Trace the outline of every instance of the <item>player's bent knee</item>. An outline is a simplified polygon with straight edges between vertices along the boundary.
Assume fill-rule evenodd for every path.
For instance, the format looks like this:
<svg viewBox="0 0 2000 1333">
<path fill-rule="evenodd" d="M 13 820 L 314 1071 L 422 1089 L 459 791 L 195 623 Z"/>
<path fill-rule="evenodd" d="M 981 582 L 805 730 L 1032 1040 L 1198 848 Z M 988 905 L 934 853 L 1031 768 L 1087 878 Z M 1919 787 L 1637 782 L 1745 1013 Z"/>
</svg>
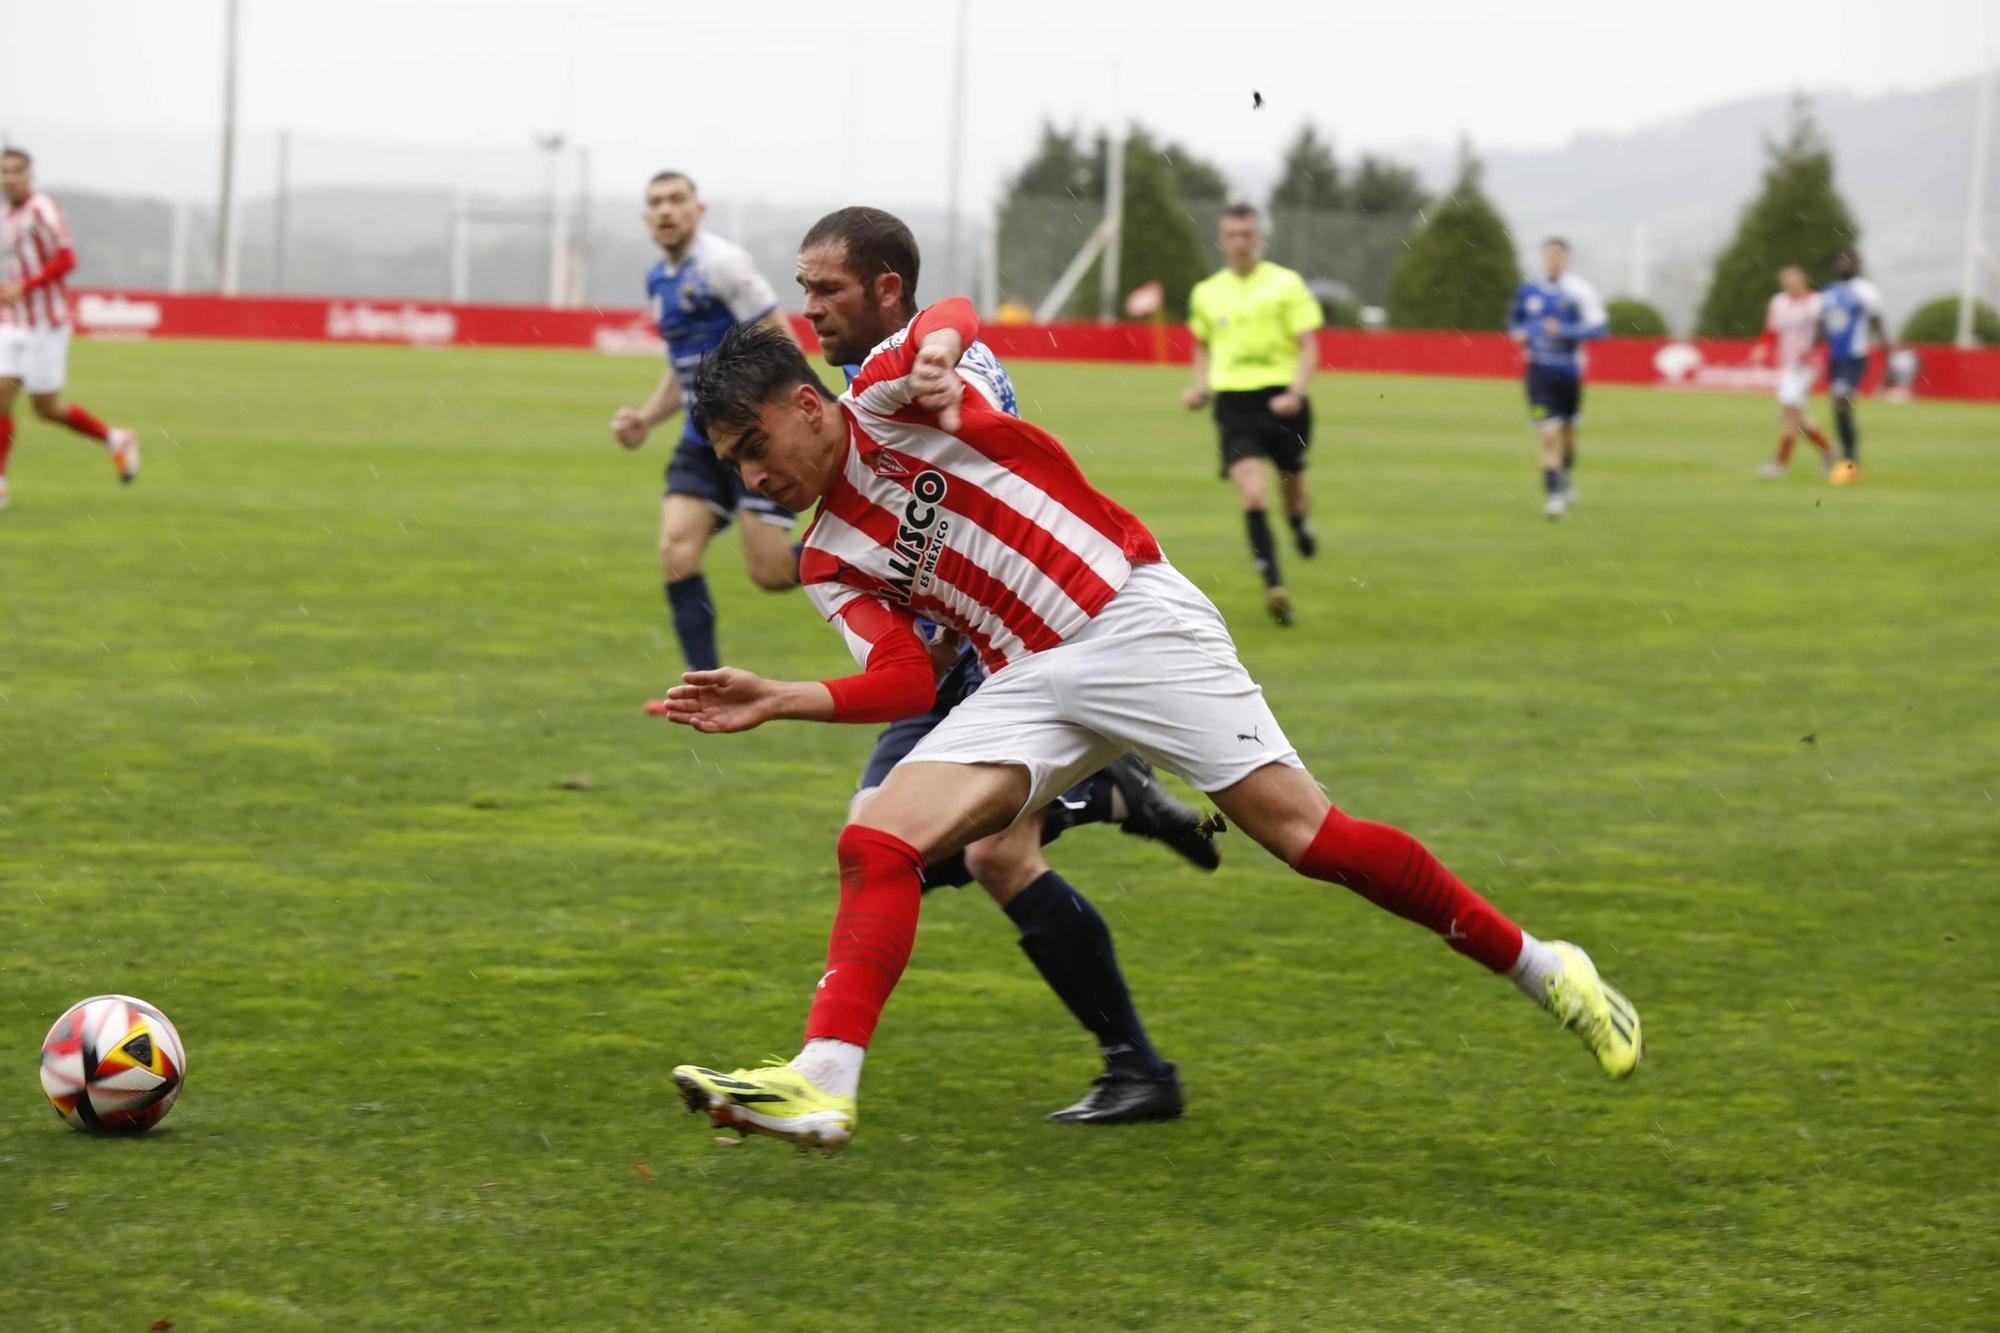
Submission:
<svg viewBox="0 0 2000 1333">
<path fill-rule="evenodd" d="M 962 851 L 968 873 L 1002 906 L 1047 871 L 1047 863 L 1041 856 L 1038 844 L 1025 844 L 1002 833 L 973 843 Z"/>
<path fill-rule="evenodd" d="M 663 577 L 670 583 L 691 577 L 701 572 L 701 559 L 706 542 L 675 539 L 661 541 L 658 549 Z"/>
<path fill-rule="evenodd" d="M 32 406 L 36 416 L 49 421 L 60 421 L 64 419 L 65 409 L 59 400 L 53 397 L 36 396 L 32 400 Z"/>
</svg>

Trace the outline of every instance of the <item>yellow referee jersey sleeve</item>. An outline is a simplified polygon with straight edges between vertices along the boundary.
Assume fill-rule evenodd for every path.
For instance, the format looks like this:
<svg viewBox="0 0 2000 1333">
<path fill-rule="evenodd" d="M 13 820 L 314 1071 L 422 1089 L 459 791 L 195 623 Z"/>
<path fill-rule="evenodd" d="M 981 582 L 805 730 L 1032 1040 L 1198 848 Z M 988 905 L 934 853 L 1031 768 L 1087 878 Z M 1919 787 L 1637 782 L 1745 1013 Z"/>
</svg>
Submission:
<svg viewBox="0 0 2000 1333">
<path fill-rule="evenodd" d="M 1297 337 L 1323 325 L 1322 309 L 1297 272 L 1265 261 L 1244 277 L 1226 268 L 1197 284 L 1190 296 L 1189 329 L 1210 351 L 1210 389 L 1219 392 L 1262 389 L 1288 384 L 1297 362 Z"/>
</svg>

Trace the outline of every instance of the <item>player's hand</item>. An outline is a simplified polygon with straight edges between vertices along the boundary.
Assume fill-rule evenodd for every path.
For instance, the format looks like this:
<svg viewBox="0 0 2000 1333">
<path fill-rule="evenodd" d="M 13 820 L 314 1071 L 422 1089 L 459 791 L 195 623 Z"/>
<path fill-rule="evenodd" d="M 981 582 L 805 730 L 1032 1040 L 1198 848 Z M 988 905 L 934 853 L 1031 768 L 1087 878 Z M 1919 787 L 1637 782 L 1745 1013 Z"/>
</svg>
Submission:
<svg viewBox="0 0 2000 1333">
<path fill-rule="evenodd" d="M 17 282 L 0 283 L 0 304 L 12 305 L 19 303 L 24 297 L 24 286 Z"/>
<path fill-rule="evenodd" d="M 636 449 L 644 444 L 650 429 L 639 414 L 629 407 L 620 407 L 610 421 L 610 430 L 615 440 L 628 449 Z"/>
<path fill-rule="evenodd" d="M 1183 391 L 1182 402 L 1185 409 L 1192 411 L 1201 409 L 1208 403 L 1210 395 L 1206 388 L 1191 387 Z"/>
<path fill-rule="evenodd" d="M 964 385 L 957 372 L 957 365 L 962 352 L 957 334 L 948 330 L 941 330 L 927 337 L 917 353 L 909 379 L 916 406 L 938 415 L 941 428 L 948 432 L 956 432 L 959 427 Z"/>
<path fill-rule="evenodd" d="M 730 733 L 750 730 L 771 719 L 772 682 L 747 671 L 726 667 L 715 670 L 685 672 L 682 684 L 671 687 L 664 700 L 647 702 L 646 711 L 705 733 Z"/>
<path fill-rule="evenodd" d="M 1768 361 L 1768 349 L 1766 345 L 1760 342 L 1753 347 L 1749 355 L 1750 363 L 1757 366 L 1763 366 Z"/>
<path fill-rule="evenodd" d="M 1560 321 L 1551 315 L 1543 319 L 1542 326 L 1545 336 L 1556 339 L 1562 335 L 1562 326 Z"/>
<path fill-rule="evenodd" d="M 1288 391 L 1274 396 L 1269 402 L 1269 409 L 1276 416 L 1286 418 L 1295 417 L 1303 411 L 1305 400 L 1301 395 Z"/>
<path fill-rule="evenodd" d="M 1528 340 L 1528 333 L 1524 328 L 1510 328 L 1508 334 L 1511 340 L 1524 348 Z"/>
</svg>

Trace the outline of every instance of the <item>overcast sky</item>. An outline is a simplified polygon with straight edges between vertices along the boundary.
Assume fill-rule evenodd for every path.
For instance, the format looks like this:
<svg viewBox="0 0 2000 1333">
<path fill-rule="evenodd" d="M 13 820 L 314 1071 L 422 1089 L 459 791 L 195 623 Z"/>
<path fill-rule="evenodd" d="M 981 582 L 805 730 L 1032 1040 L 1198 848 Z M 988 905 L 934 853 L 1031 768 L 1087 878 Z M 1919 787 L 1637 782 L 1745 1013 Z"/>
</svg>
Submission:
<svg viewBox="0 0 2000 1333">
<path fill-rule="evenodd" d="M 1463 133 L 1486 147 L 1551 147 L 1583 133 L 1633 129 L 1735 97 L 1800 89 L 1868 94 L 1927 87 L 1970 73 L 2000 37 L 2000 0 L 1648 0 L 1470 0 L 1126 2 L 969 0 L 963 193 L 967 206 L 982 207 L 1032 144 L 1041 118 L 1095 126 L 1114 116 L 1137 118 L 1230 169 L 1271 161 L 1306 117 L 1334 135 L 1342 153 L 1454 142 Z M 844 6 L 751 0 L 696 6 L 647 0 L 242 0 L 243 188 L 255 193 L 271 178 L 271 132 L 294 131 L 294 179 L 380 177 L 490 188 L 496 176 L 540 188 L 530 136 L 557 129 L 590 147 L 597 194 L 671 164 L 693 172 L 711 198 L 942 205 L 948 194 L 954 6 L 951 0 L 880 0 Z M 0 129 L 38 150 L 43 181 L 213 197 L 216 174 L 225 0 L 0 0 L 9 70 L 0 84 Z"/>
</svg>

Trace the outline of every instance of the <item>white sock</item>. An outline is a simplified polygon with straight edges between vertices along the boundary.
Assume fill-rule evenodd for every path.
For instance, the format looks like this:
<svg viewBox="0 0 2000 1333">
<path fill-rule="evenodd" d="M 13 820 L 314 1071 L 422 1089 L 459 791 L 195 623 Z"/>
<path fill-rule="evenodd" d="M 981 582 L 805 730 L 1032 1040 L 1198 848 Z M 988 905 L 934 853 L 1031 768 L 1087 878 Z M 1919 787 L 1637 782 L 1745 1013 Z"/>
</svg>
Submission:
<svg viewBox="0 0 2000 1333">
<path fill-rule="evenodd" d="M 1561 955 L 1550 945 L 1523 931 L 1521 951 L 1516 961 L 1508 971 L 1508 975 L 1522 992 L 1538 1004 L 1546 1005 L 1547 1000 L 1545 985 L 1547 979 L 1562 972 L 1563 962 Z"/>
<path fill-rule="evenodd" d="M 852 1097 L 856 1095 L 860 1070 L 866 1051 L 864 1047 L 834 1039 L 812 1039 L 790 1064 L 823 1092 L 833 1096 Z"/>
</svg>

